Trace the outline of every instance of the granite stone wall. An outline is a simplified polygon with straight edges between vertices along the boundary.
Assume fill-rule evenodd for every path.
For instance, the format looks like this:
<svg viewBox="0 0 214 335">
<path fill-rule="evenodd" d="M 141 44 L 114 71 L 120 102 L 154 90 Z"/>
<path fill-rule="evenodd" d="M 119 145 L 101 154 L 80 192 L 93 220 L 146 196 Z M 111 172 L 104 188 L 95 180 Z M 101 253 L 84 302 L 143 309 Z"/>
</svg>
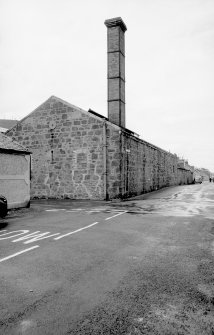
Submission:
<svg viewBox="0 0 214 335">
<path fill-rule="evenodd" d="M 11 136 L 26 147 L 32 151 L 32 169 L 31 192 L 31 198 L 77 198 L 84 199 L 88 198 L 97 199 L 104 199 L 103 176 L 103 121 L 71 105 L 65 104 L 56 98 L 52 97 L 6 134 Z"/>
<path fill-rule="evenodd" d="M 163 187 L 175 185 L 178 183 L 177 156 L 163 150 L 124 131 L 120 131 L 120 146 L 121 150 L 120 169 L 120 190 L 119 194 L 123 197 L 135 195 L 156 190 Z"/>
<path fill-rule="evenodd" d="M 191 171 L 184 170 L 180 171 L 177 165 L 178 160 L 176 156 L 138 138 L 131 132 L 112 123 L 95 113 L 88 112 L 69 104 L 58 98 L 52 97 L 21 121 L 7 133 L 32 152 L 31 193 L 31 198 L 60 198 L 83 199 L 109 199 L 130 196 L 152 191 L 167 186 L 191 183 Z"/>
<path fill-rule="evenodd" d="M 193 183 L 193 173 L 190 171 L 186 169 L 178 168 L 178 185 L 191 184 Z"/>
<path fill-rule="evenodd" d="M 109 125 L 108 124 L 106 133 L 107 141 L 107 152 L 106 159 L 107 163 L 106 176 L 106 180 L 107 186 L 106 184 L 107 192 L 107 199 L 115 198 L 120 197 L 121 179 L 121 171 L 120 167 L 121 163 L 121 156 L 120 151 L 121 153 L 120 136 L 120 128 L 118 127 L 113 127 Z"/>
</svg>

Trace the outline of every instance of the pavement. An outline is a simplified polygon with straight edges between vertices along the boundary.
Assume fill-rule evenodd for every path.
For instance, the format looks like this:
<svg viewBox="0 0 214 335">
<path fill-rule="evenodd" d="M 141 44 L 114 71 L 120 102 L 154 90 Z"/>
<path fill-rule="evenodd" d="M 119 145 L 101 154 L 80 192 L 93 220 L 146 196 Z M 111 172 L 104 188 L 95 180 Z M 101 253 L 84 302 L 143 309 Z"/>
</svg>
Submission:
<svg viewBox="0 0 214 335">
<path fill-rule="evenodd" d="M 187 334 L 214 335 L 214 184 L 205 182 L 201 184 L 171 187 L 123 201 L 101 201 L 41 200 L 32 201 L 30 208 L 9 212 L 8 216 L 0 221 L 0 334 L 9 335 L 23 334 L 27 335 L 100 334 L 120 334 L 129 335 L 140 334 L 159 335 Z"/>
</svg>

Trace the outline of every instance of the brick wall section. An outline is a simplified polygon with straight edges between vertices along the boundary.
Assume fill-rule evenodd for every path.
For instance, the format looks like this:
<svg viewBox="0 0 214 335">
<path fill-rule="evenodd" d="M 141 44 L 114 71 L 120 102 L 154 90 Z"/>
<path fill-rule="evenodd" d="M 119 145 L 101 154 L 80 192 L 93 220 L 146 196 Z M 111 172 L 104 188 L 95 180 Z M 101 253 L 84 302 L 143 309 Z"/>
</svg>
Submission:
<svg viewBox="0 0 214 335">
<path fill-rule="evenodd" d="M 85 199 L 87 198 L 100 199 L 104 198 L 103 189 L 103 119 L 95 118 L 88 113 L 84 113 L 79 109 L 74 107 L 70 107 L 56 99 L 52 97 L 35 111 L 14 128 L 7 133 L 31 150 L 33 154 L 32 169 L 31 197 L 60 198 L 80 198 Z M 50 121 L 54 121 L 57 125 L 52 131 L 49 127 Z"/>
<path fill-rule="evenodd" d="M 109 121 L 118 125 L 119 126 L 125 127 L 125 41 L 124 34 L 127 28 L 121 18 L 113 18 L 115 19 L 106 20 L 105 23 L 108 29 L 107 31 L 108 41 L 108 115 Z"/>
</svg>

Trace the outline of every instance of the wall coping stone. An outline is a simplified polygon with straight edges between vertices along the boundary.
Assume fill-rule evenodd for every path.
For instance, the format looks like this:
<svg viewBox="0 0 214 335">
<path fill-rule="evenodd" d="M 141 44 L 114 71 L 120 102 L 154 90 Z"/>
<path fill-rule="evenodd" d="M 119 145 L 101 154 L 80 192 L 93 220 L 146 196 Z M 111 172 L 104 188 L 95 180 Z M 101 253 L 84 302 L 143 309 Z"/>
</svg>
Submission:
<svg viewBox="0 0 214 335">
<path fill-rule="evenodd" d="M 105 20 L 104 24 L 109 28 L 116 27 L 116 26 L 120 26 L 123 31 L 125 32 L 127 29 L 127 28 L 121 17 L 118 17 L 114 18 Z"/>
</svg>

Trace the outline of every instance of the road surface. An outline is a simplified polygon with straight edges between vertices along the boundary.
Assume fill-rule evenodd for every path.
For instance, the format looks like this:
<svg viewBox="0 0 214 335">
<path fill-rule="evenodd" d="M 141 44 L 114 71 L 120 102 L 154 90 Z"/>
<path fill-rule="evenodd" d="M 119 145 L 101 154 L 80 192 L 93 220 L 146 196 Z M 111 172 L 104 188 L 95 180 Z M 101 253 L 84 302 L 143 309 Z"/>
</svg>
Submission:
<svg viewBox="0 0 214 335">
<path fill-rule="evenodd" d="M 214 335 L 214 182 L 193 185 L 168 188 L 121 202 L 101 202 L 60 200 L 44 201 L 33 201 L 31 208 L 13 212 L 6 218 L 0 221 L 0 335 L 42 335 L 87 334 L 162 335 L 185 334 Z"/>
</svg>

